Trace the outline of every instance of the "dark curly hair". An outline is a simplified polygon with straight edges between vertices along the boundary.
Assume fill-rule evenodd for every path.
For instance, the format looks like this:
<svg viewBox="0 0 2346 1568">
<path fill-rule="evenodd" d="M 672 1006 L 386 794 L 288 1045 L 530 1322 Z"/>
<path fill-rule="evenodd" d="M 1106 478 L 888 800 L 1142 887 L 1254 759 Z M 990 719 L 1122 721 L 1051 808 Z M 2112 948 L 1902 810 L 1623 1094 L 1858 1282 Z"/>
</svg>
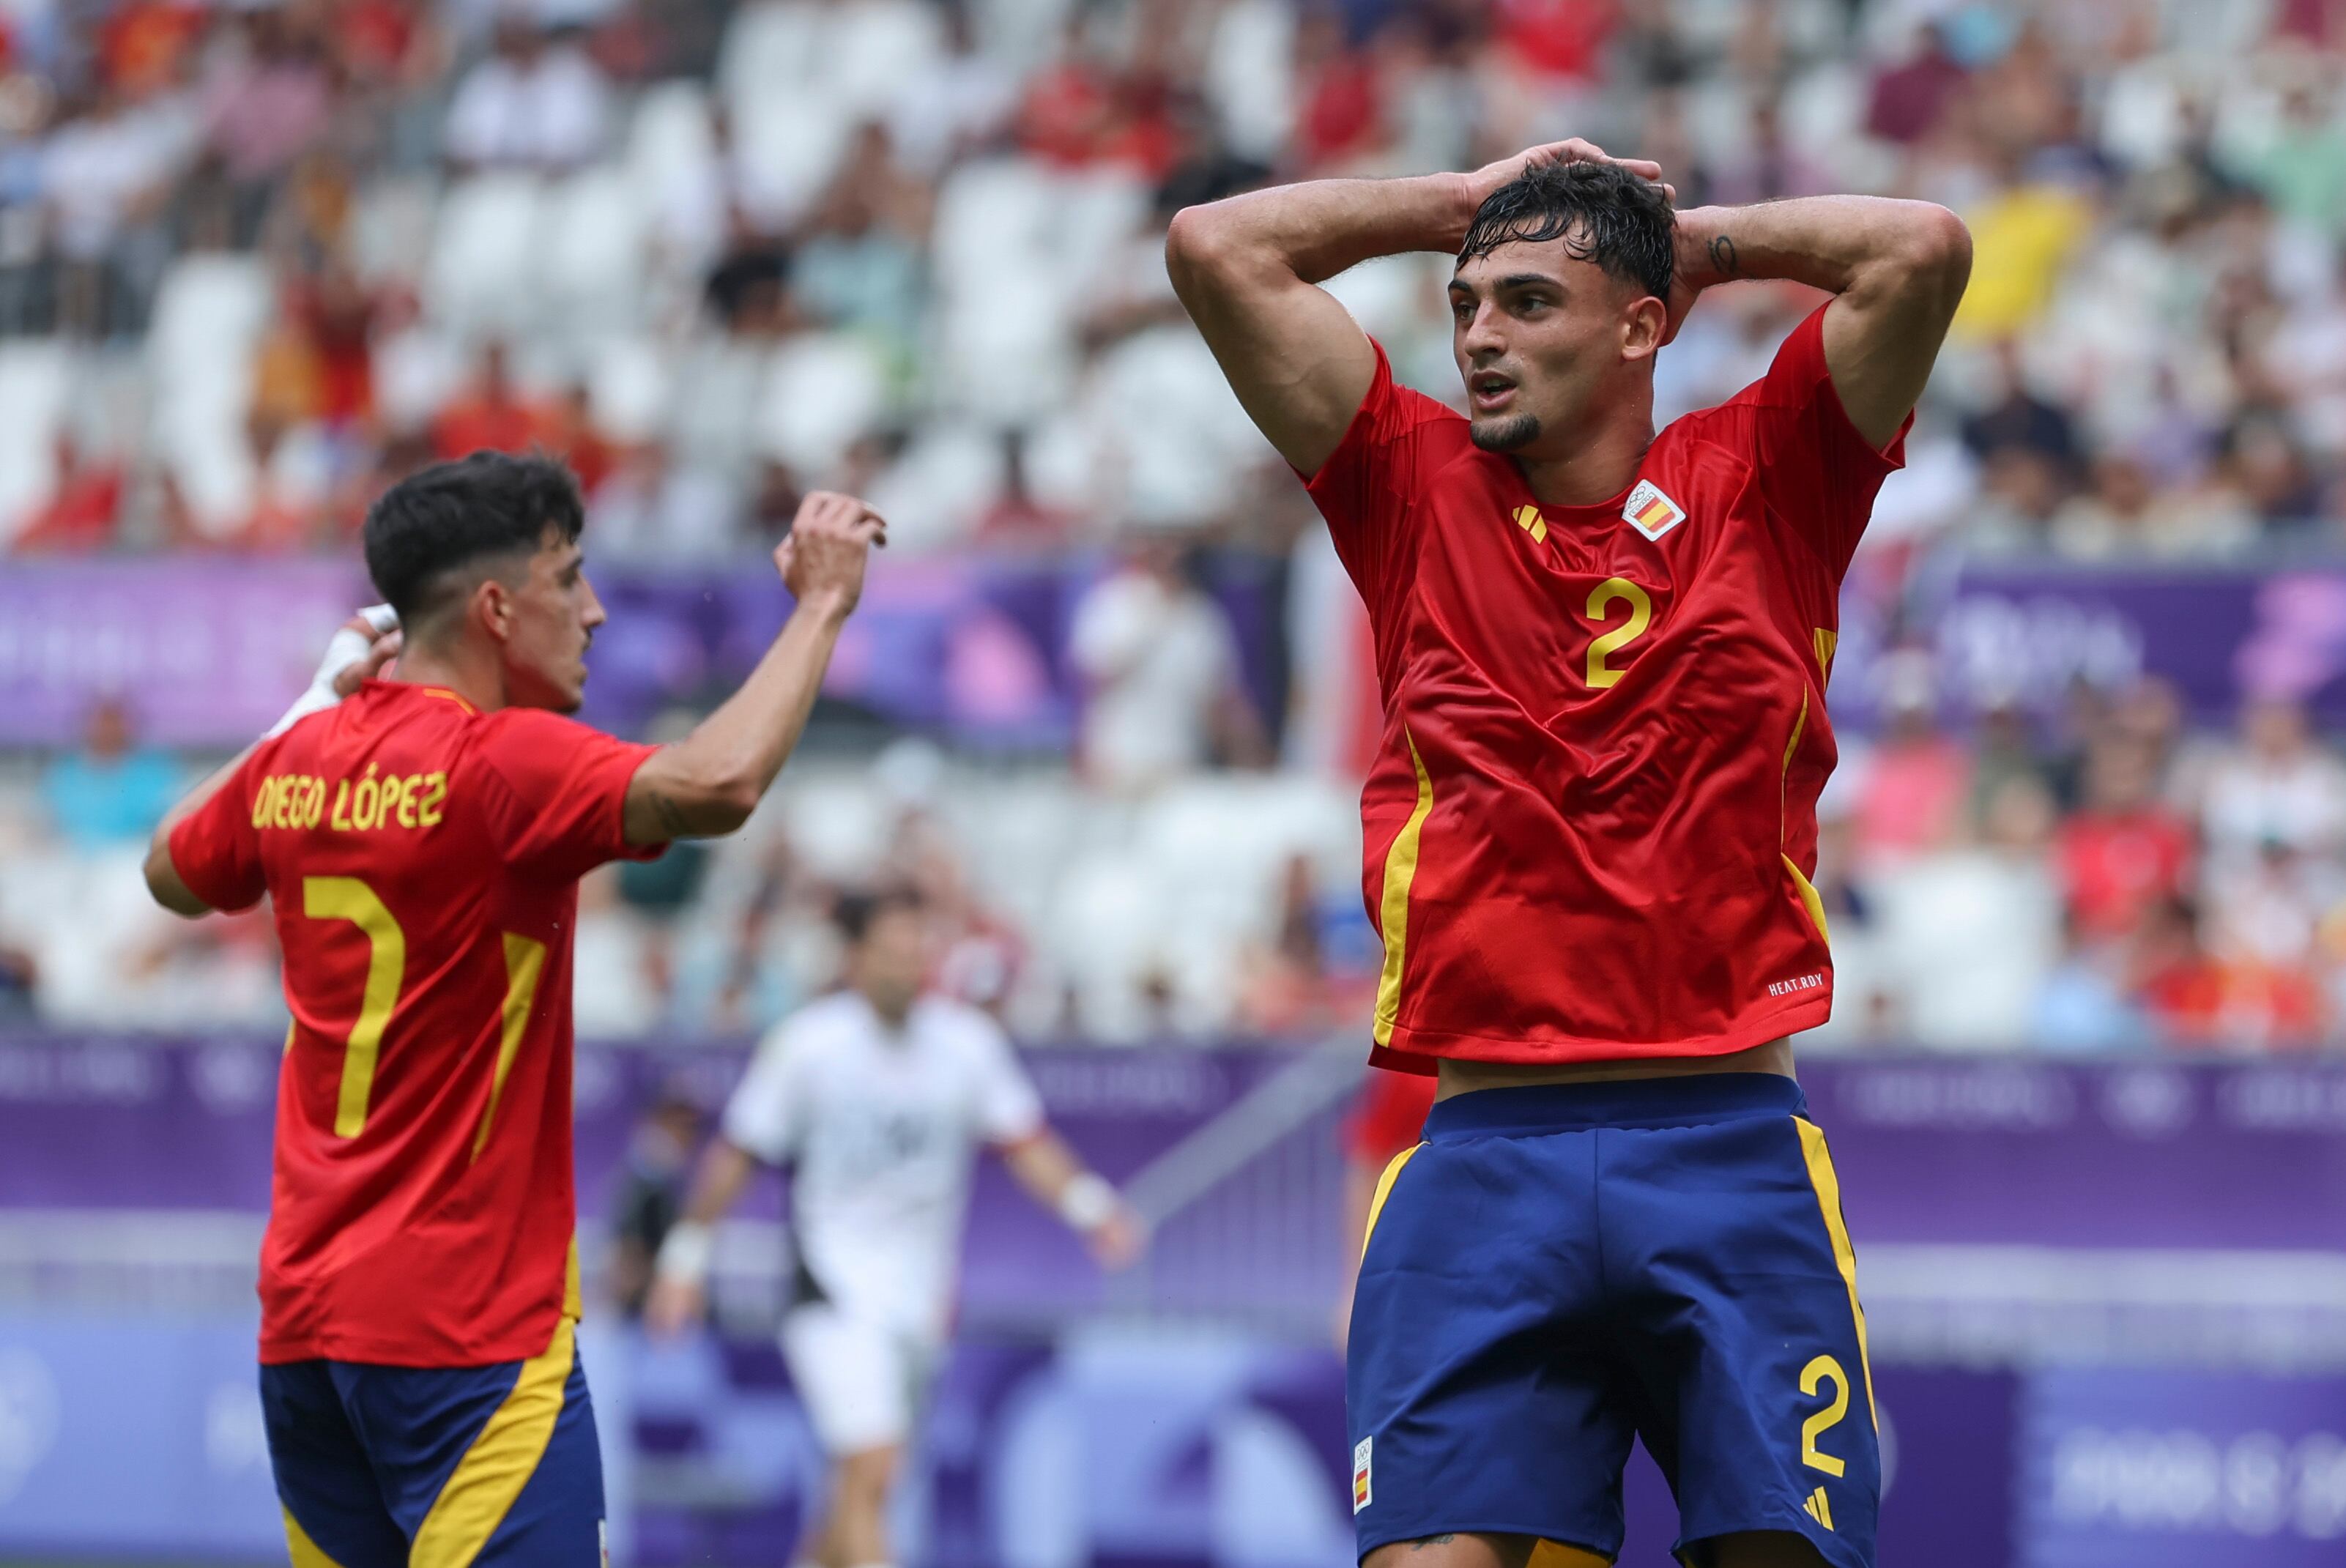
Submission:
<svg viewBox="0 0 2346 1568">
<path fill-rule="evenodd" d="M 1479 208 L 1460 249 L 1460 262 L 1487 255 L 1503 244 L 1565 239 L 1568 254 L 1595 263 L 1609 276 L 1667 300 L 1673 277 L 1674 213 L 1664 188 L 1615 164 L 1597 162 L 1551 163 L 1536 165 L 1491 194 Z"/>
<path fill-rule="evenodd" d="M 549 526 L 576 542 L 584 527 L 583 507 L 576 481 L 563 463 L 548 457 L 480 451 L 456 461 L 434 464 L 392 485 L 370 508 L 362 528 L 363 552 L 371 578 L 378 591 L 411 629 L 458 586 L 458 569 L 492 555 L 530 555 L 540 548 Z"/>
</svg>

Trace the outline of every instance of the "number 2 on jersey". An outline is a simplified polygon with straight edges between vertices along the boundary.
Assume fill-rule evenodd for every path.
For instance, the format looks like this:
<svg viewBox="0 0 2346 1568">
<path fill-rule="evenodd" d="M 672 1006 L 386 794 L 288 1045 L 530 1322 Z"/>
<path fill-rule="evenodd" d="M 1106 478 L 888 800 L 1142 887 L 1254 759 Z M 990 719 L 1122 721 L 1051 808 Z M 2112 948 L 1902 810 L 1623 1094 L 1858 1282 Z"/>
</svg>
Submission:
<svg viewBox="0 0 2346 1568">
<path fill-rule="evenodd" d="M 1617 575 L 1598 585 L 1590 594 L 1586 611 L 1590 619 L 1603 625 L 1614 603 L 1625 601 L 1630 609 L 1627 619 L 1619 626 L 1596 636 L 1588 647 L 1586 657 L 1586 683 L 1591 689 L 1609 687 L 1621 678 L 1626 670 L 1610 667 L 1608 657 L 1647 631 L 1652 616 L 1652 601 L 1647 593 L 1635 583 Z"/>
<path fill-rule="evenodd" d="M 347 1038 L 334 1122 L 335 1135 L 353 1138 L 363 1129 L 382 1034 L 395 1006 L 403 976 L 406 949 L 403 929 L 371 887 L 356 878 L 330 876 L 303 878 L 303 913 L 311 919 L 345 921 L 356 925 L 368 940 L 370 952 L 361 1011 Z"/>
</svg>

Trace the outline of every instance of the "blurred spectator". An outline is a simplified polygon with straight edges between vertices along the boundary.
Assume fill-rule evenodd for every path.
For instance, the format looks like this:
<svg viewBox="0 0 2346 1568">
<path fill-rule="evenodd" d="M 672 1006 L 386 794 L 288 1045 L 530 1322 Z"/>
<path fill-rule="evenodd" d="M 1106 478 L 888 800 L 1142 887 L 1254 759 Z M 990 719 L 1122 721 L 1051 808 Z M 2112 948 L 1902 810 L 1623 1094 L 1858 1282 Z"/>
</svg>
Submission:
<svg viewBox="0 0 2346 1568">
<path fill-rule="evenodd" d="M 2176 900 L 2153 906 L 2135 960 L 2139 993 L 2161 1039 L 2174 1046 L 2249 1046 L 2304 1044 L 2316 1036 L 2322 1016 L 2322 998 L 2310 976 L 2298 969 L 2265 965 L 2250 959 L 2225 962 L 2210 953 L 2200 939 L 2198 911 L 2190 901 Z"/>
<path fill-rule="evenodd" d="M 560 410 L 549 402 L 525 395 L 511 378 L 508 351 L 504 342 L 492 339 L 481 348 L 477 369 L 466 390 L 442 410 L 433 426 L 432 440 L 435 456 L 445 461 L 484 449 L 518 453 L 536 448 L 561 451 L 568 425 Z"/>
<path fill-rule="evenodd" d="M 2060 405 L 2039 397 L 2030 389 L 2016 340 L 2006 338 L 1995 343 L 1996 393 L 1992 402 L 1964 419 L 1962 431 L 1965 443 L 1984 459 L 2015 448 L 2047 459 L 2058 475 L 2076 461 L 2077 444 L 2072 419 Z"/>
<path fill-rule="evenodd" d="M 2051 523 L 2049 538 L 2060 555 L 2081 560 L 2224 554 L 2237 549 L 2254 535 L 2255 517 L 2237 497 L 2216 492 L 2192 494 L 2158 489 L 2143 461 L 2131 453 L 2113 451 L 2097 457 L 2092 466 L 2092 488 L 2063 505 Z"/>
<path fill-rule="evenodd" d="M 1974 262 L 1970 281 L 1950 332 L 1956 340 L 1997 340 L 2025 332 L 2037 321 L 2051 300 L 2064 265 L 2087 235 L 2092 218 L 2091 208 L 2075 191 L 2049 181 L 2020 178 L 2018 168 L 2009 168 L 1994 192 L 1963 213 L 1974 237 Z"/>
<path fill-rule="evenodd" d="M 1079 756 L 1087 779 L 1113 793 L 1142 790 L 1205 767 L 1218 756 L 1250 761 L 1261 755 L 1260 725 L 1239 685 L 1237 650 L 1223 612 L 1190 577 L 1178 544 L 1148 538 L 1130 548 L 1122 565 L 1090 589 L 1076 607 L 1068 656 L 1086 685 Z"/>
<path fill-rule="evenodd" d="M 50 229 L 62 265 L 58 283 L 57 321 L 66 331 L 85 335 L 112 335 L 141 331 L 168 258 L 168 239 L 163 221 L 171 181 L 188 158 L 190 128 L 182 107 L 168 97 L 134 104 L 112 87 L 100 87 L 86 115 L 63 124 L 50 139 L 40 168 Z"/>
<path fill-rule="evenodd" d="M 2055 840 L 2055 854 L 2076 941 L 2088 947 L 2121 940 L 2138 929 L 2151 906 L 2181 897 L 2190 885 L 2193 859 L 2192 833 L 2188 820 L 2158 799 L 2156 758 L 2141 740 L 2114 734 L 2096 741 L 2087 757 L 2082 808 L 2062 823 Z"/>
<path fill-rule="evenodd" d="M 2024 1038 L 2060 943 L 2060 901 L 2045 858 L 2055 814 L 2050 794 L 2032 779 L 2014 778 L 2006 781 L 1988 800 L 1977 841 L 1923 855 L 1882 881 L 1883 962 L 1903 1003 L 1901 1035 L 1928 1048 L 1962 1050 L 2005 1049 Z"/>
<path fill-rule="evenodd" d="M 101 698 L 89 709 L 81 747 L 55 759 L 42 776 L 41 795 L 58 832 L 76 849 L 90 850 L 146 840 L 186 786 L 179 769 L 163 749 L 138 744 L 131 711 L 122 699 Z"/>
<path fill-rule="evenodd" d="M 1915 30 L 1915 49 L 1909 58 L 1878 72 L 1872 85 L 1865 127 L 1874 135 L 1898 144 L 1914 144 L 1937 128 L 1949 104 L 1966 80 L 1966 69 L 1948 51 L 1941 25 L 1927 21 Z"/>
<path fill-rule="evenodd" d="M 596 65 L 574 44 L 556 43 L 522 11 L 508 9 L 500 15 L 494 35 L 494 51 L 463 79 L 449 107 L 445 136 L 446 155 L 459 166 L 474 168 L 510 168 L 560 171 L 586 163 L 603 148 L 611 113 L 607 85 Z"/>
<path fill-rule="evenodd" d="M 670 1086 L 660 1093 L 630 1135 L 611 1221 L 610 1290 L 623 1315 L 631 1321 L 639 1318 L 652 1279 L 652 1265 L 668 1233 L 679 1216 L 706 1118 L 699 1104 L 679 1087 Z"/>
<path fill-rule="evenodd" d="M 2241 741 L 2222 753 L 2210 769 L 2204 786 L 2199 818 L 2210 857 L 2221 866 L 2239 866 L 2275 844 L 2298 854 L 2328 856 L 2346 846 L 2346 764 L 2315 743 L 2303 706 L 2285 699 L 2270 698 L 2251 703 L 2241 715 Z"/>
<path fill-rule="evenodd" d="M 1075 532 L 1077 520 L 1062 510 L 1037 500 L 1030 488 L 1026 454 L 1028 443 L 1022 433 L 1012 431 L 1003 436 L 1004 481 L 1000 493 L 980 518 L 973 533 L 973 542 L 987 547 L 1009 550 L 1045 550 L 1066 544 Z"/>
<path fill-rule="evenodd" d="M 1908 857 L 1935 850 L 1950 841 L 1960 820 L 1970 781 L 1971 761 L 1968 751 L 1941 728 L 1936 718 L 1933 681 L 1926 656 L 1909 650 L 1890 655 L 1882 673 L 1882 700 L 1887 721 L 1881 740 L 1861 760 L 1855 810 L 1856 851 L 1869 863 Z"/>
<path fill-rule="evenodd" d="M 928 192 L 897 168 L 887 130 L 874 123 L 860 127 L 839 177 L 818 206 L 794 258 L 791 280 L 794 296 L 815 321 L 852 328 L 882 339 L 899 354 L 910 354 L 918 339 L 922 311 L 922 248 L 927 219 Z"/>
<path fill-rule="evenodd" d="M 28 517 L 13 547 L 21 552 L 83 553 L 108 548 L 114 544 L 127 477 L 121 463 L 95 458 L 70 433 L 61 430 L 55 440 L 56 465 L 55 489 L 47 501 Z"/>
<path fill-rule="evenodd" d="M 209 145 L 219 156 L 235 197 L 238 237 L 248 241 L 258 230 L 275 182 L 325 133 L 332 110 L 332 88 L 315 25 L 319 11 L 294 5 L 272 5 L 243 12 L 233 46 L 218 55 L 202 89 L 202 109 Z"/>
<path fill-rule="evenodd" d="M 2340 123 L 2331 94 L 2325 87 L 2301 84 L 2286 94 L 2280 130 L 2249 171 L 2281 217 L 2301 223 L 2333 240 L 2346 237 L 2346 126 Z"/>
<path fill-rule="evenodd" d="M 2035 998 L 2028 1025 L 2028 1039 L 2037 1047 L 2052 1052 L 2084 1053 L 2140 1048 L 2150 1037 L 2150 1023 L 2127 991 L 2125 963 L 2128 951 L 2083 940 L 2074 911 L 2065 930 L 2062 954 Z"/>
<path fill-rule="evenodd" d="M 1297 1038 L 1319 1033 L 1337 1025 L 1345 1013 L 1345 1001 L 1330 972 L 1321 946 L 1320 911 L 1314 868 L 1308 855 L 1290 856 L 1279 880 L 1276 929 L 1270 942 L 1257 946 L 1240 957 L 1238 1025 L 1244 1033 L 1269 1038 Z"/>
</svg>

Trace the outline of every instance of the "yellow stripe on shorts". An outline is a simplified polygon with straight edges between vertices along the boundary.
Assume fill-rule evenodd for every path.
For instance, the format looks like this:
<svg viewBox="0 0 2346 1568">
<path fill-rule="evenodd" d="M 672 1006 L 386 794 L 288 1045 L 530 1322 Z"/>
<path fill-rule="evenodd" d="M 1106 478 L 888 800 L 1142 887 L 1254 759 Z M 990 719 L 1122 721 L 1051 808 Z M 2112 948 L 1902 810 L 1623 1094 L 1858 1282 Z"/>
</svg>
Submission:
<svg viewBox="0 0 2346 1568">
<path fill-rule="evenodd" d="M 547 1349 L 522 1365 L 515 1385 L 454 1470 L 413 1537 L 408 1568 L 467 1568 L 484 1548 L 541 1461 L 564 1406 L 566 1386 L 575 1360 L 575 1319 L 563 1318 Z"/>
<path fill-rule="evenodd" d="M 1868 1394 L 1869 1410 L 1878 1427 L 1878 1411 L 1875 1408 L 1865 1320 L 1857 1288 L 1854 1252 L 1843 1215 L 1840 1187 L 1823 1131 L 1806 1118 L 1794 1117 L 1808 1171 L 1832 1247 L 1836 1265 L 1848 1291 Z"/>
<path fill-rule="evenodd" d="M 1404 1149 L 1395 1156 L 1383 1171 L 1376 1186 L 1368 1215 L 1362 1245 L 1362 1257 L 1400 1171 L 1423 1146 L 1422 1143 Z"/>
<path fill-rule="evenodd" d="M 339 1564 L 309 1537 L 291 1511 L 280 1504 L 292 1568 L 340 1568 Z"/>
</svg>

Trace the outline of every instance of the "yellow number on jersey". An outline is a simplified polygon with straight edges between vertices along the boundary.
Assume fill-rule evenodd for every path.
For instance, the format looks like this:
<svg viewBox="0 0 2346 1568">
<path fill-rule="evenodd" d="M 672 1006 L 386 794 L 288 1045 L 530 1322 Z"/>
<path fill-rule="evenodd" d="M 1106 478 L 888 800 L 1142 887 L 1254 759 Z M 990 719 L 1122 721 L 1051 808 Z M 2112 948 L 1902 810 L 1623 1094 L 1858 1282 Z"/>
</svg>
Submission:
<svg viewBox="0 0 2346 1568">
<path fill-rule="evenodd" d="M 1586 654 L 1586 684 L 1593 689 L 1609 687 L 1620 679 L 1625 671 L 1607 666 L 1607 657 L 1647 630 L 1653 611 L 1650 598 L 1641 587 L 1627 579 L 1617 576 L 1606 580 L 1591 592 L 1586 610 L 1590 618 L 1600 623 L 1606 619 L 1609 607 L 1617 601 L 1626 601 L 1629 606 L 1629 617 L 1621 626 L 1595 637 Z"/>
<path fill-rule="evenodd" d="M 1817 1446 L 1817 1438 L 1844 1419 L 1849 1405 L 1849 1381 L 1841 1364 L 1830 1355 L 1819 1355 L 1800 1373 L 1800 1385 L 1801 1394 L 1814 1398 L 1821 1383 L 1831 1383 L 1831 1400 L 1826 1408 L 1808 1417 L 1801 1425 L 1801 1461 L 1805 1465 L 1837 1478 L 1845 1474 L 1845 1461 L 1821 1451 Z"/>
<path fill-rule="evenodd" d="M 369 941 L 370 956 L 360 1013 L 347 1038 L 333 1127 L 338 1137 L 355 1137 L 364 1126 L 382 1033 L 394 1009 L 403 975 L 405 947 L 403 930 L 367 883 L 350 877 L 308 877 L 303 879 L 303 913 L 311 919 L 348 921 L 357 926 Z"/>
</svg>

